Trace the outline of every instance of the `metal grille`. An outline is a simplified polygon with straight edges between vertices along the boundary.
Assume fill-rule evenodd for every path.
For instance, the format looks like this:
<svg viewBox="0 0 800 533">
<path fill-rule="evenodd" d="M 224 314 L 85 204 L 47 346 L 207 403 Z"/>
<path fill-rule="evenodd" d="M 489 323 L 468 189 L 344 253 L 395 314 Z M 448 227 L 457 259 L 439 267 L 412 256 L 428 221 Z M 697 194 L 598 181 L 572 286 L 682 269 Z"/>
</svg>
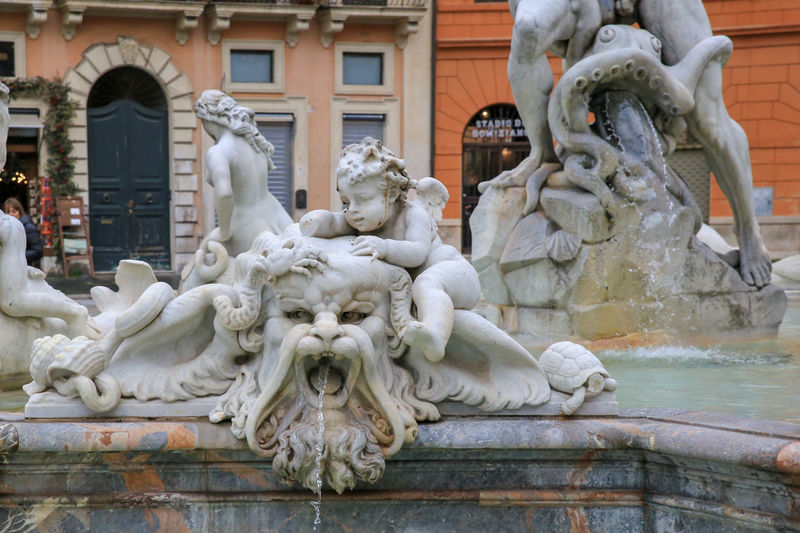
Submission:
<svg viewBox="0 0 800 533">
<path fill-rule="evenodd" d="M 669 165 L 679 174 L 686 184 L 691 192 L 702 213 L 704 221 L 707 223 L 709 219 L 710 205 L 710 171 L 704 156 L 702 149 L 678 149 L 668 159 Z"/>
<path fill-rule="evenodd" d="M 354 143 L 358 143 L 365 137 L 371 137 L 383 141 L 384 133 L 385 116 L 373 114 L 345 114 L 343 117 L 343 128 L 342 135 L 343 139 L 342 148 Z"/>
<path fill-rule="evenodd" d="M 294 133 L 292 121 L 273 122 L 258 122 L 259 132 L 274 145 L 275 151 L 272 157 L 275 168 L 269 173 L 268 182 L 269 190 L 291 216 L 293 205 L 293 139 Z M 257 118 L 261 118 L 260 114 Z"/>
</svg>

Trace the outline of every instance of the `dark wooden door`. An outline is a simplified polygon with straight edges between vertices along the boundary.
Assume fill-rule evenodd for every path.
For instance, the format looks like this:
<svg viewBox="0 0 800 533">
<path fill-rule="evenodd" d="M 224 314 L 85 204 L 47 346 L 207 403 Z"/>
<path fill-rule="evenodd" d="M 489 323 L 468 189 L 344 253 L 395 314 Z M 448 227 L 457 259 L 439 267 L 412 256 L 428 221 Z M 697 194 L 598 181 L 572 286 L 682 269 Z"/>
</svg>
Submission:
<svg viewBox="0 0 800 533">
<path fill-rule="evenodd" d="M 478 188 L 479 183 L 493 178 L 505 170 L 514 169 L 530 152 L 529 145 L 463 145 L 462 174 L 462 252 L 467 253 L 471 251 L 472 236 L 469 224 L 469 220 L 480 199 Z"/>
<path fill-rule="evenodd" d="M 148 262 L 156 269 L 170 269 L 168 131 L 166 110 L 149 109 L 124 98 L 104 106 L 88 109 L 88 159 L 90 206 L 90 228 L 95 268 L 100 271 L 113 271 L 122 259 L 138 259 Z"/>
</svg>

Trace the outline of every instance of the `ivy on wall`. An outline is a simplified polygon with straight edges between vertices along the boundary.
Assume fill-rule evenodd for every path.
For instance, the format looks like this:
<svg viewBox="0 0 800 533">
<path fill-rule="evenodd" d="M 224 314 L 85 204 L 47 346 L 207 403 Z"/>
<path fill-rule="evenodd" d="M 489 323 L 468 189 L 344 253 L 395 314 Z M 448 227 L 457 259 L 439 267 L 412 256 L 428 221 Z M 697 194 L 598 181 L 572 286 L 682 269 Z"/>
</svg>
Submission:
<svg viewBox="0 0 800 533">
<path fill-rule="evenodd" d="M 44 100 L 50 106 L 44 117 L 43 140 L 47 149 L 46 171 L 50 179 L 53 197 L 75 195 L 79 190 L 73 181 L 75 162 L 72 156 L 73 145 L 69 137 L 69 129 L 76 115 L 77 105 L 69 99 L 69 87 L 60 80 L 50 80 L 40 77 L 3 80 L 10 90 L 11 98 L 36 98 Z"/>
</svg>

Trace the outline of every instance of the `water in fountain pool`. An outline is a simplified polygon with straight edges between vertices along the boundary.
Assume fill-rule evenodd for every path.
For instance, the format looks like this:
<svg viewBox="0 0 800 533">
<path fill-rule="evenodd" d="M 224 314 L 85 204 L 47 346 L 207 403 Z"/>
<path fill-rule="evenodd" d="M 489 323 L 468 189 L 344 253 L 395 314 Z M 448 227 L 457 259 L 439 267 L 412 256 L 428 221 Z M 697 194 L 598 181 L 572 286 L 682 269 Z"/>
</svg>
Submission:
<svg viewBox="0 0 800 533">
<path fill-rule="evenodd" d="M 788 421 L 800 423 L 800 305 L 800 291 L 790 295 L 789 307 L 777 338 L 759 341 L 740 342 L 720 340 L 714 344 L 702 346 L 679 345 L 596 351 L 606 368 L 618 382 L 617 398 L 621 408 L 646 407 L 682 408 Z"/>
</svg>

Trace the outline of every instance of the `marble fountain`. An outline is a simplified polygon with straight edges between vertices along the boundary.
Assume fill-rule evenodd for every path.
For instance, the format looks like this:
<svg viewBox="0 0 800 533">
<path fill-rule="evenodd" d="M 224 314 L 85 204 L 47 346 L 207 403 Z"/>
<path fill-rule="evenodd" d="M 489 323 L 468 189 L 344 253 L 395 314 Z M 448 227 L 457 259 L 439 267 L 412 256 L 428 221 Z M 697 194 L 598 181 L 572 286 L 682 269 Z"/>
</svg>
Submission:
<svg viewBox="0 0 800 533">
<path fill-rule="evenodd" d="M 472 228 L 481 250 L 470 263 L 438 238 L 437 225 L 448 192 L 435 178 L 412 179 L 391 150 L 369 137 L 342 150 L 336 174 L 343 212 L 313 211 L 294 225 L 263 186 L 273 147 L 256 132 L 251 112 L 217 90 L 202 93 L 195 112 L 215 142 L 206 157 L 214 184 L 227 180 L 255 202 L 243 206 L 218 196 L 219 227 L 202 242 L 177 291 L 156 279 L 147 263 L 123 260 L 116 272 L 117 290 L 93 288 L 96 316 L 47 285 L 41 272 L 25 267 L 23 227 L 11 217 L 0 217 L 0 339 L 4 373 L 29 369 L 24 401 L 10 392 L 0 417 L 0 531 L 374 531 L 800 531 L 800 433 L 797 384 L 798 309 L 790 306 L 790 325 L 778 330 L 787 308 L 786 293 L 770 282 L 769 268 L 741 174 L 731 178 L 742 246 L 734 253 L 716 253 L 697 236 L 701 221 L 683 182 L 663 161 L 676 131 L 704 115 L 731 41 L 704 33 L 665 66 L 660 38 L 674 31 L 647 10 L 664 2 L 644 2 L 638 15 L 644 29 L 607 24 L 629 20 L 629 1 L 599 13 L 605 2 L 565 2 L 572 25 L 566 51 L 569 69 L 547 101 L 534 103 L 511 77 L 521 114 L 559 142 L 557 153 L 535 147 L 523 165 L 490 181 Z M 755 370 L 762 370 L 766 403 L 758 410 L 746 394 Z M 742 171 L 714 141 L 727 134 L 710 131 L 708 146 L 723 170 Z M 733 348 L 712 335 L 747 334 Z M 0 126 L 7 124 L 7 92 L 0 91 Z M 513 39 L 532 38 L 518 19 Z M 520 52 L 512 41 L 512 63 L 526 64 Z"/>
</svg>

